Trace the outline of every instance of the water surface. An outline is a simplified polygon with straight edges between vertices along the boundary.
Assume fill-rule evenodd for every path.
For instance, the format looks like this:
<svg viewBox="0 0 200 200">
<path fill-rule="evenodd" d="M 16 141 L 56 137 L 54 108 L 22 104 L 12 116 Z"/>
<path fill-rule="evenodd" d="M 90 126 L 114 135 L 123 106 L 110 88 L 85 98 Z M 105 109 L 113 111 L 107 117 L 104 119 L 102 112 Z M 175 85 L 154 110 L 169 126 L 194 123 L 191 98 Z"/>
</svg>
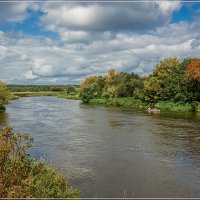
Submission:
<svg viewBox="0 0 200 200">
<path fill-rule="evenodd" d="M 34 139 L 34 145 L 31 152 L 38 158 L 43 158 L 51 165 L 64 175 L 72 184 L 80 188 L 83 197 L 194 197 L 200 197 L 200 116 L 196 113 L 172 113 L 149 114 L 144 111 L 128 111 L 120 109 L 97 106 L 83 105 L 80 101 L 60 99 L 53 97 L 26 97 L 11 102 L 6 108 L 6 113 L 0 113 L 0 126 L 11 125 L 15 131 L 29 133 Z"/>
</svg>

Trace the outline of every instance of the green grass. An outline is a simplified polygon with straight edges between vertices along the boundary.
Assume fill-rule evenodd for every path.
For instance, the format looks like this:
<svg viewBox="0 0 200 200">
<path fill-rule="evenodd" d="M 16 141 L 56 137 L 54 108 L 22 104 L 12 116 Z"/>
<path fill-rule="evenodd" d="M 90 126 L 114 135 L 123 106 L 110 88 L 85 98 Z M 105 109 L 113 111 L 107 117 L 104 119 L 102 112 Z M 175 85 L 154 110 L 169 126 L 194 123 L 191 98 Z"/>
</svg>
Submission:
<svg viewBox="0 0 200 200">
<path fill-rule="evenodd" d="M 98 105 L 115 106 L 127 108 L 145 108 L 145 102 L 144 104 L 141 100 L 137 99 L 135 99 L 130 97 L 128 98 L 116 98 L 100 99 L 91 99 L 89 102 L 89 104 Z"/>
<path fill-rule="evenodd" d="M 99 105 L 114 106 L 126 108 L 138 108 L 147 109 L 148 107 L 148 103 L 142 102 L 141 100 L 128 97 L 130 98 L 114 98 L 102 99 L 104 98 L 98 99 L 91 99 L 89 102 L 89 104 L 95 105 Z M 181 112 L 200 111 L 200 103 L 193 104 L 185 103 L 179 103 L 159 101 L 158 103 L 157 101 L 156 107 L 162 111 L 173 111 L 177 112 L 177 111 Z"/>
<path fill-rule="evenodd" d="M 56 96 L 54 97 L 69 99 L 80 100 L 80 99 L 79 95 L 69 95 L 65 93 L 61 92 L 52 92 L 45 91 L 41 92 L 13 92 L 13 96 L 18 97 L 26 97 L 41 96 Z"/>
<path fill-rule="evenodd" d="M 191 103 L 192 104 L 188 103 L 177 103 L 166 101 L 167 102 L 161 101 L 157 103 L 156 106 L 158 109 L 162 110 L 177 111 L 185 112 L 194 111 L 200 111 L 200 103 L 198 103 L 195 105 Z"/>
<path fill-rule="evenodd" d="M 80 100 L 80 99 L 79 95 L 70 95 L 61 93 L 56 95 L 58 98 L 71 99 L 76 100 Z"/>
<path fill-rule="evenodd" d="M 44 91 L 42 92 L 15 92 L 11 93 L 15 96 L 20 97 L 24 97 L 39 96 L 55 96 L 61 92 L 48 92 Z"/>
</svg>

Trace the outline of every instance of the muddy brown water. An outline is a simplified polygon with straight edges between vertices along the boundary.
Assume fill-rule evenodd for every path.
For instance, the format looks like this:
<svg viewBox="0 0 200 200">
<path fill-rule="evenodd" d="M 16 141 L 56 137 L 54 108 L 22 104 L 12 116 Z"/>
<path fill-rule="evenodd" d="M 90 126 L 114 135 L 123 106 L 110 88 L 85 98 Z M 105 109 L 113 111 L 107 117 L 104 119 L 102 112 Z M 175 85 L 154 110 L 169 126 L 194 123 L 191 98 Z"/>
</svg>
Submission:
<svg viewBox="0 0 200 200">
<path fill-rule="evenodd" d="M 0 127 L 8 125 L 13 127 L 15 131 L 23 133 L 29 133 L 34 139 L 33 147 L 30 152 L 38 159 L 43 159 L 61 173 L 75 186 L 80 188 L 82 197 L 116 197 L 120 198 L 129 197 L 200 197 L 200 117 L 199 113 L 185 113 L 163 112 L 159 114 L 149 114 L 145 111 L 141 110 L 129 111 L 117 108 L 110 108 L 102 106 L 97 106 L 83 105 L 80 101 L 72 100 L 67 100 L 54 97 L 25 97 L 11 102 L 6 108 L 6 113 L 0 113 Z"/>
</svg>

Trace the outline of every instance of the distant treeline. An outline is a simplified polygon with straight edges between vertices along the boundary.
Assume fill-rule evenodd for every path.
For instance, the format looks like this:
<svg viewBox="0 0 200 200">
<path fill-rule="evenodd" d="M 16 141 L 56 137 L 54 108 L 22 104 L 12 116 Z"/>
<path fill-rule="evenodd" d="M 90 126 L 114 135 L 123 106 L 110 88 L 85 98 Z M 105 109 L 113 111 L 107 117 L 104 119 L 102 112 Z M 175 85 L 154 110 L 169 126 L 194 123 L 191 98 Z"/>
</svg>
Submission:
<svg viewBox="0 0 200 200">
<path fill-rule="evenodd" d="M 196 110 L 200 103 L 200 58 L 188 58 L 181 61 L 176 58 L 168 58 L 161 61 L 154 68 L 153 72 L 148 76 L 140 76 L 134 73 L 122 72 L 118 73 L 113 69 L 109 70 L 107 75 L 103 76 L 89 76 L 82 82 L 80 86 L 76 85 L 6 85 L 0 81 L 0 107 L 7 103 L 11 97 L 9 91 L 14 92 L 59 92 L 63 94 L 70 95 L 78 97 L 80 95 L 82 101 L 87 103 L 91 100 L 100 99 L 105 99 L 128 98 L 132 98 L 140 102 L 154 106 L 158 101 L 185 104 L 183 103 L 189 104 L 192 110 Z"/>
<path fill-rule="evenodd" d="M 200 102 L 200 58 L 188 58 L 181 61 L 176 58 L 167 58 L 167 59 L 160 61 L 160 63 L 155 66 L 153 72 L 148 76 L 142 77 L 134 73 L 130 73 L 124 72 L 117 73 L 114 69 L 109 70 L 107 75 L 103 76 L 90 76 L 85 79 L 81 84 L 80 89 L 80 96 L 84 102 L 88 102 L 92 99 L 97 99 L 101 98 L 105 99 L 116 98 L 132 97 L 141 101 L 142 102 L 148 102 L 154 106 L 158 100 L 164 101 L 168 101 L 176 103 L 189 103 L 194 106 L 194 110 L 196 109 L 196 105 Z"/>
<path fill-rule="evenodd" d="M 13 85 L 9 84 L 8 86 L 7 84 L 8 89 L 12 92 L 44 92 L 42 91 L 49 92 L 66 92 L 68 94 L 72 94 L 70 95 L 77 94 L 79 91 L 79 86 L 75 85 Z"/>
</svg>

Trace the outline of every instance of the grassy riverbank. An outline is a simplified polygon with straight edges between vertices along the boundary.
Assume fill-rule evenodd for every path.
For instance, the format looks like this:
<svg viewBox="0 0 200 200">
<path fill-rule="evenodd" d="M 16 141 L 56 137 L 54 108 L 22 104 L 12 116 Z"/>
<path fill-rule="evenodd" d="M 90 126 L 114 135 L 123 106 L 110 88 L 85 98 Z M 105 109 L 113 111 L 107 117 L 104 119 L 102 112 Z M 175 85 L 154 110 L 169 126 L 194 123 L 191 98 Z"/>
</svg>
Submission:
<svg viewBox="0 0 200 200">
<path fill-rule="evenodd" d="M 54 92 L 43 91 L 39 92 L 13 92 L 13 95 L 16 97 L 29 97 L 44 96 L 56 96 L 54 97 L 69 99 L 80 100 L 80 99 L 79 95 L 69 95 L 65 93 L 61 92 Z"/>
<path fill-rule="evenodd" d="M 196 111 L 200 112 L 200 103 L 176 103 L 168 101 L 168 102 L 161 101 L 157 103 L 156 106 L 158 109 L 162 110 L 177 111 L 188 112 L 192 111 Z"/>
<path fill-rule="evenodd" d="M 62 93 L 58 94 L 57 93 L 56 97 L 61 98 L 68 99 L 79 100 L 82 99 L 78 96 L 80 95 L 70 95 Z"/>
<path fill-rule="evenodd" d="M 91 99 L 89 102 L 89 104 L 98 105 L 115 106 L 127 108 L 145 108 L 147 105 L 140 100 L 132 98 L 133 97 L 128 97 L 130 98 L 114 98 L 102 99 L 104 98 L 100 99 Z"/>
<path fill-rule="evenodd" d="M 88 104 L 99 105 L 111 106 L 122 107 L 127 109 L 136 108 L 147 109 L 149 104 L 138 99 L 134 99 L 133 97 L 128 97 L 126 98 L 110 98 L 104 99 L 106 98 L 91 99 Z M 187 112 L 197 110 L 195 111 L 200 111 L 200 103 L 193 104 L 187 103 L 176 103 L 169 101 L 158 101 L 156 105 L 156 107 L 162 111 L 162 110 L 175 111 Z M 68 99 L 79 100 L 81 99 L 79 95 L 78 94 L 74 95 L 70 95 L 62 92 L 49 92 L 43 91 L 41 92 L 13 92 L 13 96 L 18 97 L 23 97 L 42 96 L 54 96 L 60 98 Z"/>
<path fill-rule="evenodd" d="M 97 105 L 116 106 L 126 108 L 138 108 L 147 109 L 148 107 L 148 103 L 144 102 L 140 101 L 142 100 L 131 98 L 133 97 L 128 97 L 130 98 L 114 98 L 102 99 L 104 98 L 98 99 L 91 99 L 88 104 Z M 187 112 L 192 111 L 194 111 L 194 106 L 196 106 L 196 111 L 200 111 L 200 103 L 197 105 L 186 103 L 178 103 L 159 101 L 156 105 L 156 107 L 162 111 L 162 110 Z"/>
<path fill-rule="evenodd" d="M 49 91 L 51 92 L 47 91 L 42 91 L 40 92 L 12 92 L 13 95 L 19 97 L 25 97 L 40 96 L 55 96 L 59 94 L 61 92 L 53 92 Z"/>
</svg>

